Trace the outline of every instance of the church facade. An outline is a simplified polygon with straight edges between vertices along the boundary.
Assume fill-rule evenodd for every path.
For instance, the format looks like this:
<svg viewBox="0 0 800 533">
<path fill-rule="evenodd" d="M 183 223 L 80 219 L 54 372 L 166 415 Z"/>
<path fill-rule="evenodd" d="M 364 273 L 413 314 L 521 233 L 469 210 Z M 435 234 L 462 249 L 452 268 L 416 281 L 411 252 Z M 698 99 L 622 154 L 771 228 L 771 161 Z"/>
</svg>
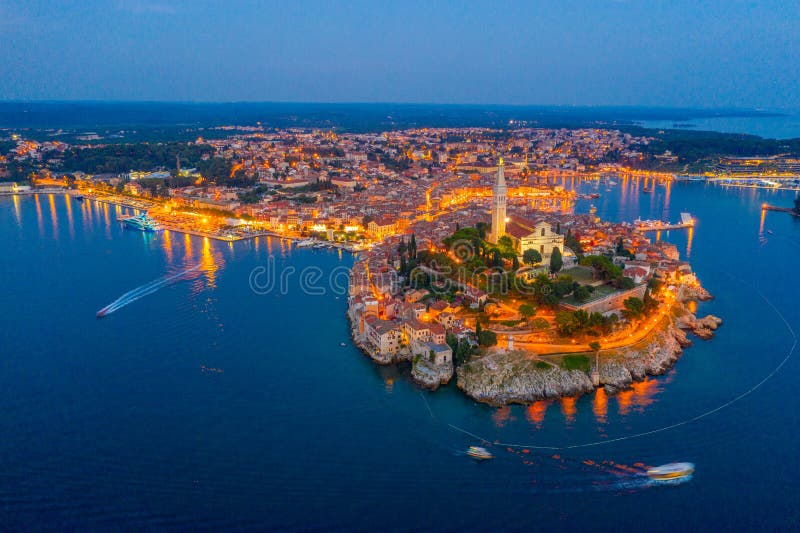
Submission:
<svg viewBox="0 0 800 533">
<path fill-rule="evenodd" d="M 496 244 L 501 237 L 508 236 L 512 241 L 519 256 L 523 256 L 526 250 L 533 249 L 538 251 L 542 257 L 542 264 L 548 264 L 554 249 L 558 248 L 562 255 L 567 261 L 574 255 L 564 248 L 564 236 L 554 231 L 552 225 L 544 219 L 530 220 L 516 216 L 508 216 L 506 211 L 507 191 L 503 168 L 503 161 L 501 157 L 499 164 L 493 191 L 491 215 L 491 230 L 488 241 Z"/>
</svg>

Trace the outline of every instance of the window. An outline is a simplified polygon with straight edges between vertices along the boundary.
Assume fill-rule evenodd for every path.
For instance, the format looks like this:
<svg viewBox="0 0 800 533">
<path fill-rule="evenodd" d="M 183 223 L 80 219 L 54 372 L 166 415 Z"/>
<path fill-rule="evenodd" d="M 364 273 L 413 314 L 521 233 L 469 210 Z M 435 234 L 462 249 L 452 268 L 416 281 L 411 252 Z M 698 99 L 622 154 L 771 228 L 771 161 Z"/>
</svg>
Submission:
<svg viewBox="0 0 800 533">
<path fill-rule="evenodd" d="M 541 236 L 544 237 L 545 235 L 545 230 L 544 226 L 541 230 Z"/>
</svg>

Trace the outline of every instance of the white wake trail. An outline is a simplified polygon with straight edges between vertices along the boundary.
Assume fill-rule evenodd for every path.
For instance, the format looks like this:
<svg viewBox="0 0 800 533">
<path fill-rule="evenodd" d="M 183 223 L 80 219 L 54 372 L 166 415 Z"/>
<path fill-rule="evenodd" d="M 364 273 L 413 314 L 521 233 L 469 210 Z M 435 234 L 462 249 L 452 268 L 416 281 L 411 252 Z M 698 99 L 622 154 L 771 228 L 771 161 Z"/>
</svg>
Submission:
<svg viewBox="0 0 800 533">
<path fill-rule="evenodd" d="M 102 317 L 112 313 L 130 304 L 143 297 L 151 294 L 166 286 L 186 278 L 187 275 L 198 270 L 202 264 L 198 264 L 190 268 L 177 273 L 154 280 L 127 292 L 97 312 L 97 317 Z"/>
</svg>

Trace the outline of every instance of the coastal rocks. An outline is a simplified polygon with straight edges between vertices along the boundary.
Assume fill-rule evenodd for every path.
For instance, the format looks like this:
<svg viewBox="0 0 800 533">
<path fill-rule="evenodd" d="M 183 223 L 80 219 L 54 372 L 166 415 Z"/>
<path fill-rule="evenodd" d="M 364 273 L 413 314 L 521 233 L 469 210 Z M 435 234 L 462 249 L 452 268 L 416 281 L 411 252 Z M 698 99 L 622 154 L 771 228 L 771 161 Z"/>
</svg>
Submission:
<svg viewBox="0 0 800 533">
<path fill-rule="evenodd" d="M 447 384 L 453 375 L 454 371 L 452 363 L 437 365 L 422 357 L 418 357 L 413 360 L 411 375 L 415 382 L 424 387 L 435 390 L 441 385 Z"/>
<path fill-rule="evenodd" d="M 473 399 L 495 405 L 513 403 L 527 403 L 542 399 L 579 395 L 593 391 L 594 387 L 590 378 L 585 372 L 578 370 L 568 370 L 531 359 L 529 354 L 517 352 L 495 352 L 461 366 L 457 370 L 457 386 Z"/>
<path fill-rule="evenodd" d="M 607 394 L 614 394 L 621 390 L 627 389 L 633 382 L 643 380 L 649 375 L 660 375 L 665 373 L 674 366 L 682 353 L 682 347 L 690 343 L 683 331 L 671 327 L 658 335 L 643 348 L 636 350 L 626 350 L 621 352 L 621 358 L 616 360 L 609 360 L 601 362 L 599 370 L 600 382 L 604 387 Z"/>
<path fill-rule="evenodd" d="M 693 313 L 688 313 L 677 318 L 676 323 L 677 327 L 686 330 L 690 330 L 693 334 L 702 339 L 708 339 L 712 338 L 715 330 L 722 324 L 722 320 L 718 317 L 711 315 L 698 319 Z"/>
<path fill-rule="evenodd" d="M 634 380 L 630 371 L 623 363 L 616 361 L 610 361 L 599 364 L 599 372 L 600 384 L 604 386 L 605 391 L 609 394 L 613 394 L 628 387 Z"/>
<path fill-rule="evenodd" d="M 685 284 L 681 286 L 679 296 L 680 301 L 685 302 L 692 300 L 697 301 L 707 301 L 713 299 L 713 295 L 708 291 L 698 284 Z"/>
</svg>

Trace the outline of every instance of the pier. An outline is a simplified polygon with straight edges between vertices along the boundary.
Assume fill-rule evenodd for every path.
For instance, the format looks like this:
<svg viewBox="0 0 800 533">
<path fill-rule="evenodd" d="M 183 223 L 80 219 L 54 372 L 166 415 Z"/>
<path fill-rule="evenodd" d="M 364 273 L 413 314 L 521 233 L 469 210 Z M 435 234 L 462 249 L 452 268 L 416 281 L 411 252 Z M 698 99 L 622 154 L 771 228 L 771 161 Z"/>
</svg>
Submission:
<svg viewBox="0 0 800 533">
<path fill-rule="evenodd" d="M 637 230 L 644 232 L 655 231 L 662 231 L 676 229 L 692 228 L 695 224 L 694 218 L 688 213 L 681 213 L 681 221 L 676 223 L 672 223 L 660 221 L 647 221 L 637 220 L 633 222 Z"/>
<path fill-rule="evenodd" d="M 800 211 L 796 208 L 790 208 L 786 207 L 774 206 L 765 203 L 761 205 L 763 211 L 771 211 L 784 212 L 800 217 Z"/>
</svg>

